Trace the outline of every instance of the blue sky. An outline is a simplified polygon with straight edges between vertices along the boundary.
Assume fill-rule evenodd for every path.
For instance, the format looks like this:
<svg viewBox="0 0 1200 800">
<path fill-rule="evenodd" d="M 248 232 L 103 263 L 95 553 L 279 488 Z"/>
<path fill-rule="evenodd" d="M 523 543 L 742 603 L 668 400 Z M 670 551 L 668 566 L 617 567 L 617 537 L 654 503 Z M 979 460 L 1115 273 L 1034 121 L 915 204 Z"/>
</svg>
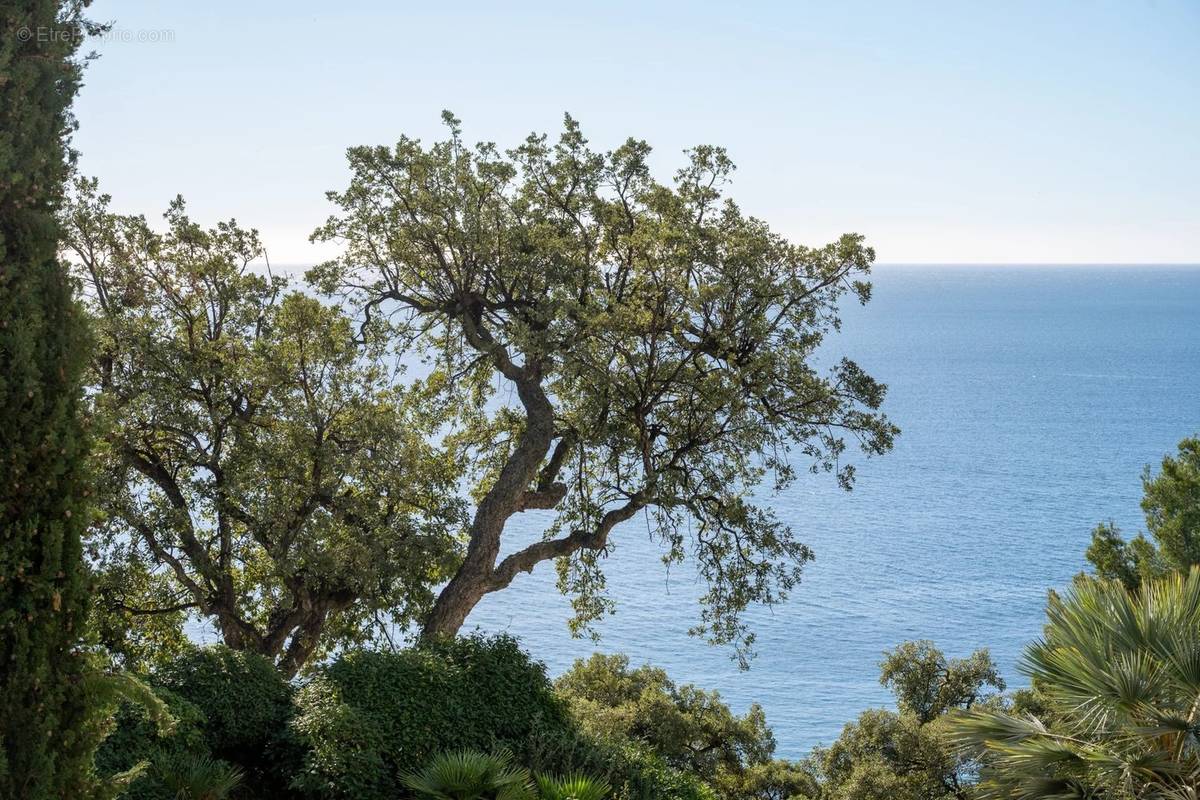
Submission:
<svg viewBox="0 0 1200 800">
<path fill-rule="evenodd" d="M 402 132 L 428 139 L 440 135 L 439 112 L 448 107 L 464 120 L 467 138 L 513 145 L 530 131 L 556 130 L 565 110 L 577 117 L 595 146 L 607 150 L 631 135 L 650 141 L 662 178 L 681 162 L 680 150 L 696 143 L 724 144 L 739 167 L 731 193 L 744 208 L 804 244 L 821 244 L 848 230 L 865 234 L 882 262 L 1091 263 L 1200 262 L 1200 1 L 1127 0 L 1123 2 L 757 3 L 741 9 L 730 3 L 459 3 L 157 2 L 96 0 L 91 16 L 116 23 L 114 36 L 100 43 L 76 109 L 83 171 L 98 176 L 119 209 L 157 216 L 178 193 L 202 222 L 233 217 L 262 231 L 273 264 L 311 263 L 329 254 L 306 239 L 331 210 L 323 193 L 346 184 L 343 150 L 349 145 L 393 143 Z"/>
</svg>

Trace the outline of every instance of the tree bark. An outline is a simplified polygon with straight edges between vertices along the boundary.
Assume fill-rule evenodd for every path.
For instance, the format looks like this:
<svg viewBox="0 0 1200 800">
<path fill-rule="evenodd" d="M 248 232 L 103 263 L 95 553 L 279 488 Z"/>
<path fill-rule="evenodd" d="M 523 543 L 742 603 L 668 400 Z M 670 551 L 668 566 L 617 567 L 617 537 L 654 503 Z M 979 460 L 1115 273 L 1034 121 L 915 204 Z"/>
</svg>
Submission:
<svg viewBox="0 0 1200 800">
<path fill-rule="evenodd" d="M 631 495 L 626 503 L 606 512 L 593 530 L 577 529 L 559 538 L 535 542 L 497 562 L 504 525 L 512 514 L 531 508 L 552 509 L 566 496 L 567 486 L 555 480 L 571 439 L 561 438 L 534 491 L 528 489 L 553 439 L 552 415 L 548 415 L 549 430 L 531 415 L 529 425 L 498 479 L 479 506 L 473 521 L 467 556 L 462 566 L 440 594 L 422 632 L 423 640 L 455 636 L 471 611 L 486 594 L 507 587 L 519 573 L 531 571 L 538 563 L 566 556 L 585 548 L 596 550 L 603 548 L 611 531 L 647 505 L 647 492 L 643 490 Z M 542 454 L 532 465 L 527 462 L 528 453 Z M 528 451 L 521 450 L 528 443 Z"/>
<path fill-rule="evenodd" d="M 476 509 L 470 530 L 467 552 L 462 565 L 438 597 L 420 635 L 424 641 L 455 636 L 476 604 L 487 594 L 507 587 L 519 572 L 529 572 L 540 562 L 569 555 L 583 548 L 598 549 L 604 547 L 609 531 L 647 505 L 644 490 L 631 495 L 626 503 L 605 513 L 594 530 L 575 530 L 560 538 L 536 542 L 498 561 L 504 526 L 513 514 L 530 509 L 554 509 L 567 494 L 567 486 L 556 479 L 576 439 L 572 433 L 556 434 L 554 409 L 541 383 L 541 368 L 536 362 L 521 366 L 513 362 L 505 348 L 496 342 L 472 315 L 462 317 L 466 338 L 473 347 L 490 357 L 500 373 L 515 385 L 525 411 L 526 423 L 516 445 L 497 478 Z M 551 449 L 557 435 L 558 444 Z"/>
<path fill-rule="evenodd" d="M 471 526 L 467 551 L 463 564 L 439 595 L 422 631 L 425 640 L 456 635 L 469 613 L 485 594 L 493 590 L 493 576 L 505 524 L 511 516 L 527 507 L 526 496 L 554 440 L 554 419 L 553 408 L 537 378 L 522 373 L 516 379 L 518 395 L 526 411 L 526 424 L 517 444 L 492 486 L 477 507 Z"/>
</svg>

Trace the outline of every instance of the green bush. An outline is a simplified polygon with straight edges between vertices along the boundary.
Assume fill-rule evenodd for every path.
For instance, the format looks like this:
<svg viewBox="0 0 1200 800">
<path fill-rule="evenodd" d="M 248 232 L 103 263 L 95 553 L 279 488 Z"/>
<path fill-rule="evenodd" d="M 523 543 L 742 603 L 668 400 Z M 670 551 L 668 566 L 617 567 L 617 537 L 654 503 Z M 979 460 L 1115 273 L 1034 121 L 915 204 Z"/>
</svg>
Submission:
<svg viewBox="0 0 1200 800">
<path fill-rule="evenodd" d="M 101 745 L 95 757 L 96 771 L 100 776 L 109 776 L 124 772 L 144 761 L 152 767 L 135 779 L 121 796 L 122 800 L 174 800 L 174 794 L 164 786 L 154 766 L 167 763 L 191 754 L 208 754 L 209 750 L 203 729 L 204 715 L 198 706 L 170 690 L 156 688 L 155 692 L 165 703 L 176 722 L 171 733 L 162 735 L 143 707 L 132 703 L 123 704 L 116 716 L 114 729 Z"/>
<path fill-rule="evenodd" d="M 706 800 L 711 797 L 698 781 L 668 766 L 662 759 L 629 743 L 609 743 L 581 733 L 547 678 L 544 666 L 528 657 L 513 638 L 472 636 L 393 653 L 358 651 L 346 653 L 324 668 L 298 693 L 293 727 L 304 748 L 304 762 L 292 784 L 310 797 L 346 800 L 393 800 L 404 795 L 400 776 L 422 770 L 439 752 L 469 750 L 487 752 L 510 751 L 517 762 L 543 774 L 587 773 L 612 785 L 615 800 Z"/>
<path fill-rule="evenodd" d="M 196 648 L 160 667 L 147 679 L 178 720 L 173 734 L 161 738 L 140 709 L 127 707 L 120 712 L 117 729 L 102 748 L 97 765 L 102 774 L 115 774 L 145 760 L 155 766 L 132 784 L 128 800 L 175 800 L 163 780 L 164 770 L 190 759 L 218 759 L 242 770 L 245 778 L 234 796 L 275 800 L 300 795 L 317 800 L 394 800 L 408 796 L 400 777 L 426 767 L 437 754 L 452 750 L 511 751 L 516 762 L 545 775 L 586 774 L 613 786 L 613 800 L 711 800 L 712 794 L 698 779 L 670 766 L 662 757 L 640 743 L 597 736 L 581 730 L 548 679 L 543 665 L 530 659 L 512 638 L 474 636 L 392 653 L 353 650 L 320 669 L 298 693 L 263 659 L 220 647 Z"/>
<path fill-rule="evenodd" d="M 213 757 L 239 767 L 244 774 L 244 791 L 251 796 L 281 797 L 300 759 L 287 726 L 293 712 L 293 689 L 265 658 L 219 646 L 193 648 L 155 670 L 147 680 L 178 720 L 173 734 L 161 737 L 140 709 L 127 705 L 118 714 L 117 727 L 96 756 L 100 774 L 114 774 L 145 760 L 157 767 L 179 762 L 182 757 Z M 167 789 L 156 769 L 135 780 L 124 797 L 134 800 L 173 800 L 176 794 Z"/>
<path fill-rule="evenodd" d="M 538 730 L 568 730 L 570 722 L 562 702 L 555 696 L 542 664 L 530 660 L 513 638 L 472 636 L 393 653 L 361 651 L 347 652 L 322 670 L 299 692 L 294 727 L 307 750 L 304 766 L 293 784 L 313 796 L 362 800 L 391 800 L 401 794 L 399 775 L 420 770 L 439 752 L 450 750 L 490 751 L 506 746 L 520 758 L 523 744 Z"/>
<path fill-rule="evenodd" d="M 163 666 L 154 673 L 151 680 L 154 685 L 173 691 L 201 708 L 206 718 L 204 731 L 211 750 L 223 758 L 227 755 L 263 753 L 291 716 L 292 687 L 276 670 L 270 661 L 259 656 L 217 645 L 192 649 Z"/>
<path fill-rule="evenodd" d="M 716 795 L 699 777 L 674 768 L 644 743 L 618 738 L 600 738 L 574 728 L 566 730 L 539 730 L 525 745 L 525 762 L 537 773 L 580 773 L 592 776 L 611 784 L 613 800 L 715 800 Z"/>
<path fill-rule="evenodd" d="M 200 708 L 205 716 L 202 728 L 209 752 L 215 757 L 240 767 L 244 773 L 244 792 L 275 798 L 285 789 L 298 760 L 294 743 L 289 739 L 288 723 L 293 714 L 292 699 L 295 691 L 267 659 L 254 654 L 236 651 L 221 645 L 190 649 L 160 668 L 152 675 L 152 683 L 180 695 Z"/>
<path fill-rule="evenodd" d="M 655 800 L 659 798 L 674 800 L 716 800 L 716 796 L 708 786 L 697 777 L 674 768 L 658 755 L 638 745 L 630 743 L 608 744 L 600 743 L 593 746 L 592 753 L 589 760 L 598 760 L 609 764 L 609 771 L 605 773 L 597 771 L 615 787 L 614 798 L 618 800 Z M 582 765 L 571 768 L 583 770 Z"/>
<path fill-rule="evenodd" d="M 744 795 L 737 789 L 741 778 L 750 768 L 770 763 L 776 744 L 762 708 L 754 704 L 743 716 L 736 715 L 715 691 L 708 691 L 689 684 L 677 685 L 663 669 L 647 665 L 632 668 L 626 655 L 596 655 L 576 661 L 573 667 L 554 683 L 557 691 L 567 702 L 582 731 L 598 738 L 632 742 L 661 758 L 666 764 L 704 782 L 726 800 L 742 800 Z"/>
</svg>

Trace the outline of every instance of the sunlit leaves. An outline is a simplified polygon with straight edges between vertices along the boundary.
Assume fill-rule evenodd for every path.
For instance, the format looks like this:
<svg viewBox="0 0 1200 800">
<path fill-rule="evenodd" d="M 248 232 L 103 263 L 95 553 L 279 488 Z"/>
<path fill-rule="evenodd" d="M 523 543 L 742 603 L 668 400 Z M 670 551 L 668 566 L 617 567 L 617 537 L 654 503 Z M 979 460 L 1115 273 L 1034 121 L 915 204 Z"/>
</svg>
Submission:
<svg viewBox="0 0 1200 800">
<path fill-rule="evenodd" d="M 879 680 L 894 693 L 898 711 L 872 708 L 847 725 L 833 745 L 817 750 L 813 758 L 823 779 L 821 797 L 830 800 L 859 800 L 863 798 L 887 798 L 891 800 L 946 800 L 971 797 L 970 788 L 979 766 L 971 754 L 956 753 L 946 728 L 955 714 L 971 707 L 985 714 L 1002 704 L 999 693 L 1005 686 L 987 650 L 978 650 L 966 658 L 948 658 L 929 641 L 910 641 L 885 653 Z"/>
<path fill-rule="evenodd" d="M 288 288 L 288 281 L 264 268 L 258 234 L 231 221 L 206 229 L 188 218 L 182 199 L 171 204 L 162 233 L 141 218 L 113 214 L 93 181 L 82 181 L 65 213 L 72 254 L 100 340 L 88 382 L 91 410 L 105 438 L 99 453 L 103 513 L 94 541 L 105 579 L 105 607 L 116 615 L 111 634 L 125 624 L 130 636 L 109 642 L 138 660 L 143 638 L 172 643 L 185 613 L 210 621 L 231 646 L 274 657 L 288 673 L 334 646 L 371 637 L 383 626 L 408 627 L 428 609 L 434 588 L 457 563 L 463 507 L 455 492 L 462 462 L 434 445 L 451 409 L 444 397 L 445 374 L 435 369 L 423 380 L 404 380 L 380 319 L 358 326 L 338 308 Z"/>
<path fill-rule="evenodd" d="M 454 441 L 470 452 L 476 501 L 504 490 L 499 477 L 539 414 L 551 414 L 555 437 L 544 449 L 547 470 L 555 440 L 566 455 L 545 477 L 567 487 L 546 539 L 561 542 L 570 562 L 559 565 L 560 586 L 576 595 L 577 631 L 612 608 L 602 593 L 601 558 L 610 548 L 611 512 L 649 522 L 670 563 L 691 555 L 708 587 L 697 632 L 746 652 L 752 637 L 740 614 L 751 602 L 773 603 L 787 596 L 811 554 L 769 510 L 750 501 L 760 488 L 783 489 L 804 469 L 831 474 L 848 489 L 854 479 L 848 444 L 874 455 L 888 451 L 897 430 L 880 412 L 885 388 L 848 360 L 818 370 L 816 354 L 826 335 L 840 326 L 839 304 L 847 295 L 865 302 L 873 253 L 856 234 L 817 249 L 794 245 L 724 197 L 734 164 L 720 147 L 696 146 L 669 185 L 651 177 L 648 144 L 631 139 L 610 152 L 593 151 L 570 116 L 557 140 L 537 133 L 509 151 L 464 142 L 459 122 L 448 114 L 449 138 L 429 145 L 404 137 L 393 148 L 361 147 L 349 150 L 350 184 L 329 196 L 338 210 L 313 236 L 343 246 L 343 256 L 308 273 L 319 288 L 349 298 L 368 318 L 387 317 L 396 339 L 453 378 L 444 387 L 467 412 Z"/>
</svg>

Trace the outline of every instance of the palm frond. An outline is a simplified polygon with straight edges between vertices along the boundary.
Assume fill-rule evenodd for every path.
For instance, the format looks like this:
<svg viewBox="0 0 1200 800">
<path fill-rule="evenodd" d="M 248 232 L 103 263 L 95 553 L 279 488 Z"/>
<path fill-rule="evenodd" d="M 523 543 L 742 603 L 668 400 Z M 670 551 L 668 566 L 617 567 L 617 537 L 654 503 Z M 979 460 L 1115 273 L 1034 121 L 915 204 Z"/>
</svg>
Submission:
<svg viewBox="0 0 1200 800">
<path fill-rule="evenodd" d="M 579 773 L 562 776 L 538 775 L 537 782 L 542 800 L 608 800 L 612 791 L 608 782 Z"/>
<path fill-rule="evenodd" d="M 224 800 L 242 783 L 243 773 L 241 769 L 226 762 L 203 755 L 177 759 L 160 765 L 158 771 L 163 784 L 174 794 L 177 800 Z"/>
<path fill-rule="evenodd" d="M 534 800 L 533 787 L 529 771 L 514 764 L 511 754 L 507 752 L 489 754 L 463 750 L 443 753 L 437 756 L 420 772 L 404 776 L 401 781 L 420 796 L 432 800 Z"/>
<path fill-rule="evenodd" d="M 1051 598 L 1044 638 L 1028 648 L 1021 665 L 1049 700 L 1055 714 L 1050 722 L 996 711 L 973 711 L 952 721 L 951 734 L 958 748 L 982 759 L 981 790 L 986 797 L 1025 798 L 1140 797 L 1189 798 L 1200 772 L 1200 567 L 1186 575 L 1176 574 L 1144 583 L 1136 594 L 1115 581 L 1081 580 L 1065 595 Z"/>
</svg>

